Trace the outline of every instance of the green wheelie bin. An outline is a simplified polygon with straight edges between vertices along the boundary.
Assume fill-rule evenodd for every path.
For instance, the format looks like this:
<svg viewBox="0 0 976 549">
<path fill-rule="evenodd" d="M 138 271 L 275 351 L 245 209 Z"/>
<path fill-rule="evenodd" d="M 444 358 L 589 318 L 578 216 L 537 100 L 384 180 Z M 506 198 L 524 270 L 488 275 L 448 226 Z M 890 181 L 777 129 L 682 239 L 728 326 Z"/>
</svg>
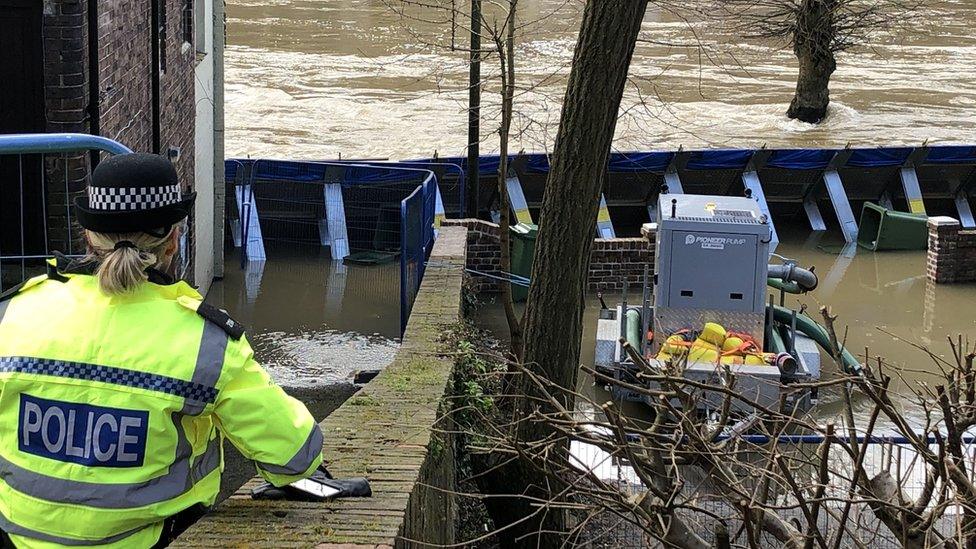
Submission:
<svg viewBox="0 0 976 549">
<path fill-rule="evenodd" d="M 538 230 L 538 226 L 534 224 L 519 223 L 510 227 L 511 245 L 511 268 L 512 274 L 528 279 L 530 277 L 535 246 Z M 512 283 L 513 301 L 520 302 L 527 300 L 528 287 Z"/>
</svg>

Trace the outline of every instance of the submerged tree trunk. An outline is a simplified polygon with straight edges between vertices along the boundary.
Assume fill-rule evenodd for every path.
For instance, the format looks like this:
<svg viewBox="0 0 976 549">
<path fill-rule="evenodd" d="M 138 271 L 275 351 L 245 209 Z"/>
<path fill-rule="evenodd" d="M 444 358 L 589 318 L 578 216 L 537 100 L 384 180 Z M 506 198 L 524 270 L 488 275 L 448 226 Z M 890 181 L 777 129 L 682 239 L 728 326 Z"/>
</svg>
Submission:
<svg viewBox="0 0 976 549">
<path fill-rule="evenodd" d="M 540 216 L 540 224 L 524 321 L 523 361 L 527 368 L 565 388 L 575 389 L 579 364 L 584 296 L 590 251 L 595 233 L 597 213 L 621 99 L 647 0 L 589 0 L 585 7 L 564 102 Z M 522 461 L 494 469 L 493 494 L 521 494 L 529 497 L 491 498 L 486 502 L 498 527 L 508 526 L 501 537 L 502 546 L 560 547 L 566 531 L 564 512 L 544 505 L 560 488 L 551 484 L 545 473 Z M 552 408 L 541 404 L 537 394 L 524 384 L 525 391 L 514 404 L 519 439 L 524 445 L 546 440 L 550 452 L 568 452 L 568 442 L 558 437 L 545 422 L 525 420 L 537 412 L 545 414 Z M 559 403 L 570 410 L 574 404 L 569 396 Z"/>
<path fill-rule="evenodd" d="M 834 50 L 836 35 L 834 16 L 839 4 L 839 0 L 804 0 L 797 14 L 797 19 L 794 31 L 794 51 L 799 63 L 799 72 L 795 94 L 788 111 L 788 117 L 813 124 L 821 122 L 826 116 L 829 103 L 829 84 L 831 76 L 836 69 Z"/>
</svg>

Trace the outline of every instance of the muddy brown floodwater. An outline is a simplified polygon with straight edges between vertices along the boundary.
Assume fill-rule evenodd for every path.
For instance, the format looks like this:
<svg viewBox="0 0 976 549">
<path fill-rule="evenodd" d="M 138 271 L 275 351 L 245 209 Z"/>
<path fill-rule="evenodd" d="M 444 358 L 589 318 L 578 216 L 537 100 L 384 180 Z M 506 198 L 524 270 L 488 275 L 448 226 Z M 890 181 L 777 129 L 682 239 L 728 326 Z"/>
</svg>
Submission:
<svg viewBox="0 0 976 549">
<path fill-rule="evenodd" d="M 621 104 L 626 114 L 618 125 L 616 147 L 620 150 L 702 147 L 887 145 L 971 141 L 976 133 L 976 89 L 972 61 L 976 56 L 976 3 L 971 0 L 934 0 L 899 28 L 877 35 L 868 49 L 840 56 L 831 87 L 832 107 L 826 122 L 815 127 L 787 120 L 785 113 L 795 87 L 796 61 L 789 49 L 739 39 L 716 32 L 713 24 L 683 20 L 653 7 L 648 10 L 632 65 L 632 81 Z M 442 156 L 463 154 L 466 141 L 467 68 L 465 51 L 450 51 L 451 42 L 465 46 L 463 21 L 453 32 L 449 19 L 413 9 L 403 18 L 390 9 L 398 0 L 228 0 L 227 101 L 227 155 L 319 158 L 342 156 L 405 158 L 431 154 L 436 148 Z M 512 150 L 542 151 L 551 148 L 583 0 L 524 0 L 519 3 L 522 28 L 516 62 L 519 84 L 516 126 L 524 131 Z M 483 70 L 489 83 L 484 99 L 483 152 L 498 150 L 493 136 L 498 110 L 495 62 L 487 61 Z M 409 17 L 425 14 L 441 23 L 423 23 Z M 456 6 L 464 11 L 467 1 L 424 3 Z"/>
<path fill-rule="evenodd" d="M 229 254 L 225 267 L 225 279 L 216 283 L 208 296 L 208 300 L 218 303 L 245 326 L 256 356 L 279 384 L 288 387 L 303 387 L 347 381 L 355 370 L 385 367 L 392 359 L 398 346 L 399 330 L 399 263 L 373 266 L 358 266 L 332 262 L 327 249 L 269 241 L 267 262 L 251 262 L 242 270 L 236 252 Z"/>
</svg>

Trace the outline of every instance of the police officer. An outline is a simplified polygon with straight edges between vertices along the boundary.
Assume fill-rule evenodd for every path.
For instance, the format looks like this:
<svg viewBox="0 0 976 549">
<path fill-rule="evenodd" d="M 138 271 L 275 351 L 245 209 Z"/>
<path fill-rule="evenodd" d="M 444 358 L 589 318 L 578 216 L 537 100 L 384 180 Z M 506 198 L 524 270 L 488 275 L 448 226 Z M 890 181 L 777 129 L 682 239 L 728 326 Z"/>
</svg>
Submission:
<svg viewBox="0 0 976 549">
<path fill-rule="evenodd" d="M 75 213 L 85 232 L 89 255 L 82 262 L 51 261 L 47 275 L 34 278 L 0 298 L 0 484 L 0 528 L 17 547 L 38 548 L 77 546 L 108 548 L 149 547 L 167 542 L 173 533 L 216 501 L 223 467 L 222 440 L 228 438 L 271 484 L 279 486 L 310 476 L 321 465 L 322 433 L 305 406 L 284 393 L 258 364 L 239 324 L 217 309 L 202 302 L 201 295 L 184 282 L 174 282 L 166 273 L 178 249 L 181 224 L 193 207 L 195 194 L 182 194 L 173 165 L 158 155 L 128 154 L 108 158 L 95 169 L 86 195 L 76 201 Z"/>
</svg>

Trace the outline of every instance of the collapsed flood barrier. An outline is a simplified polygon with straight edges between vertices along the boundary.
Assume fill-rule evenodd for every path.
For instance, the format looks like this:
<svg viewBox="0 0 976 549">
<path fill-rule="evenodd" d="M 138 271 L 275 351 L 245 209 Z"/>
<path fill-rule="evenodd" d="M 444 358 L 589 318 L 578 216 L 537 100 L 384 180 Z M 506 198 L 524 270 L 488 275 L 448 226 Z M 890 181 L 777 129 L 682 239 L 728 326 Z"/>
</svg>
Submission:
<svg viewBox="0 0 976 549">
<path fill-rule="evenodd" d="M 241 268 L 256 272 L 259 280 L 262 263 L 268 259 L 268 247 L 273 243 L 307 244 L 328 247 L 333 261 L 362 264 L 390 262 L 400 259 L 400 325 L 403 332 L 424 273 L 426 260 L 433 246 L 435 219 L 443 214 L 437 175 L 420 164 L 382 164 L 236 159 L 225 163 L 228 223 L 234 246 L 240 250 Z"/>
</svg>

